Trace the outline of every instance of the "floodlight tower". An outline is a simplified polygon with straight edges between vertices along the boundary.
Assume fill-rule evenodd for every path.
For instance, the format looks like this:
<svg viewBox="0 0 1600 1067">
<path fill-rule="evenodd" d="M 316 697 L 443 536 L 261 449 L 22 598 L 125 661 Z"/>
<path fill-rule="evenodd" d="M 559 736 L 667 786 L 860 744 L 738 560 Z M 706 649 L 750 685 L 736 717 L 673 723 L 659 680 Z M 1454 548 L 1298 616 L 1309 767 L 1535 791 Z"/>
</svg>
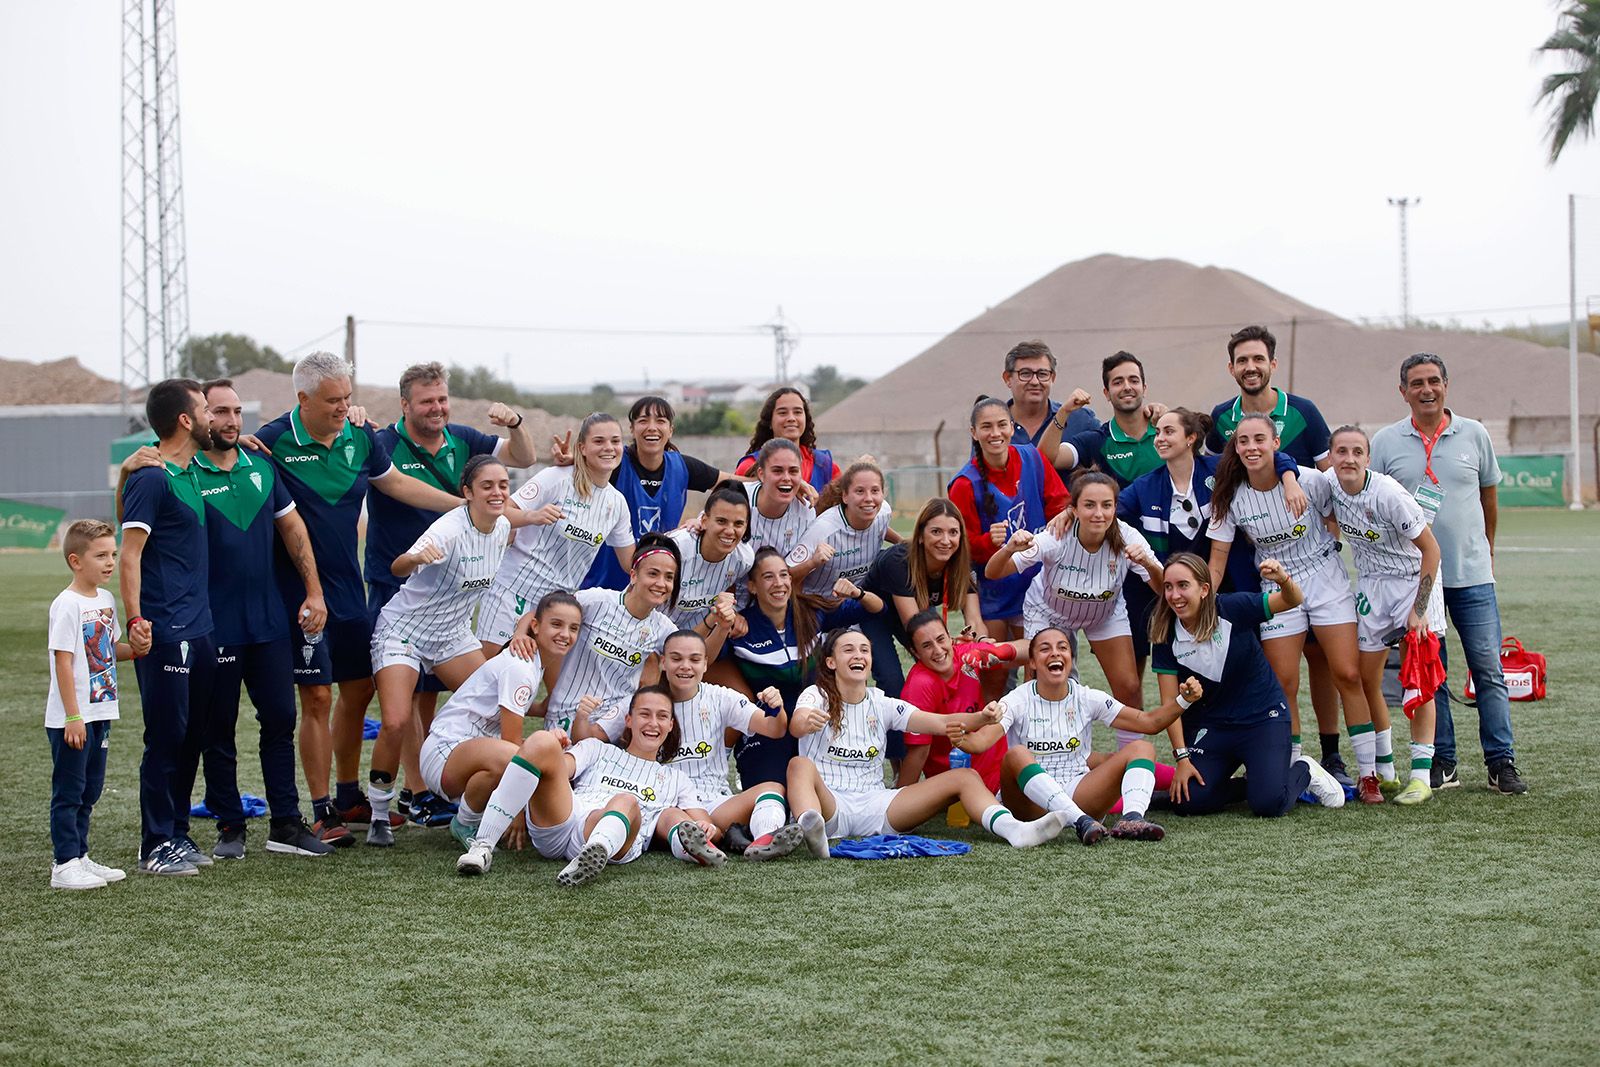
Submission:
<svg viewBox="0 0 1600 1067">
<path fill-rule="evenodd" d="M 180 147 L 174 0 L 125 0 L 122 65 L 122 260 L 121 402 L 126 412 L 130 395 L 179 370 L 180 352 L 188 337 L 189 317 Z"/>
<path fill-rule="evenodd" d="M 1420 205 L 1421 198 L 1388 198 L 1388 203 L 1399 208 L 1402 327 L 1409 326 L 1411 320 L 1410 311 L 1410 301 L 1407 222 L 1409 207 Z"/>
</svg>

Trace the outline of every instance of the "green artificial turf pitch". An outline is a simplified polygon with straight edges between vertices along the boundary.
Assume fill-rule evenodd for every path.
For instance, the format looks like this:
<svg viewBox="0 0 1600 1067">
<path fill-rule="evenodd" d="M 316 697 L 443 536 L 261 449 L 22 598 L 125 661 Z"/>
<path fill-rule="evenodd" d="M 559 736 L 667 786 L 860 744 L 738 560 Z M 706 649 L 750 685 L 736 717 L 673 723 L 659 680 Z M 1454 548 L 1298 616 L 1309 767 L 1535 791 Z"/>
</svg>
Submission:
<svg viewBox="0 0 1600 1067">
<path fill-rule="evenodd" d="M 1600 1059 L 1593 783 L 1600 747 L 1593 724 L 1600 513 L 1514 512 L 1502 515 L 1498 564 L 1505 629 L 1550 657 L 1550 700 L 1513 706 L 1519 764 L 1533 790 L 1521 799 L 1487 793 L 1472 710 L 1457 707 L 1464 784 L 1418 809 L 1300 809 L 1275 822 L 1233 813 L 1191 821 L 1160 815 L 1171 831 L 1163 844 L 1056 844 L 1025 853 L 936 819 L 924 832 L 974 842 L 967 857 L 875 863 L 788 861 L 700 871 L 654 853 L 578 891 L 558 891 L 555 863 L 501 852 L 488 878 L 458 879 L 446 831 L 405 828 L 389 852 L 358 847 L 318 861 L 266 854 L 263 824 L 252 825 L 248 859 L 185 879 L 130 878 L 105 890 L 73 894 L 48 889 L 48 749 L 43 733 L 45 607 L 68 580 L 58 555 L 0 554 L 6 608 L 0 615 L 0 804 L 16 834 L 0 856 L 0 1061 L 19 1063 L 888 1063 L 1593 1063 Z M 132 868 L 137 841 L 138 702 L 131 668 L 122 667 L 123 719 L 113 730 L 107 787 L 91 831 L 97 859 Z M 240 724 L 241 787 L 262 793 L 249 714 Z"/>
</svg>

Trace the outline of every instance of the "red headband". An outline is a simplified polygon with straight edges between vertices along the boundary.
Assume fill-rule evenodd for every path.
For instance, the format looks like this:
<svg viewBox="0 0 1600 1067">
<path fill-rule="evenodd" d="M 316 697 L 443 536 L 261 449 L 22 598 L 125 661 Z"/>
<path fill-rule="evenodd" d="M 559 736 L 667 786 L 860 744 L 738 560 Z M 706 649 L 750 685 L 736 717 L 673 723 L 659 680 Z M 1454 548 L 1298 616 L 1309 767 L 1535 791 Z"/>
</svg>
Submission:
<svg viewBox="0 0 1600 1067">
<path fill-rule="evenodd" d="M 630 569 L 634 569 L 638 567 L 642 561 L 650 555 L 660 553 L 672 554 L 670 550 L 664 547 L 653 547 L 636 555 L 633 560 Z"/>
</svg>

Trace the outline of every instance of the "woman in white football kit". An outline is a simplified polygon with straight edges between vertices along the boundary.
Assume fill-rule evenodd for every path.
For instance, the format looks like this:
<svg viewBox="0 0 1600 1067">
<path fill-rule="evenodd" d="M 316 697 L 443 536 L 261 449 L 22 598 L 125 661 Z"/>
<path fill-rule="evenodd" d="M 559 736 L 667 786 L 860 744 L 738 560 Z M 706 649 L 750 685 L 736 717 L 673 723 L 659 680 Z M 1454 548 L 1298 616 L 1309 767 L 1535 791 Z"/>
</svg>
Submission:
<svg viewBox="0 0 1600 1067">
<path fill-rule="evenodd" d="M 1005 736 L 1008 745 L 1002 765 L 1000 798 L 1015 812 L 1026 816 L 1055 811 L 1074 826 L 1080 842 L 1091 846 L 1108 833 L 1100 822 L 1121 797 L 1123 812 L 1109 835 L 1130 840 L 1162 840 L 1164 828 L 1144 818 L 1155 788 L 1155 749 L 1143 736 L 1090 766 L 1092 724 L 1097 721 L 1118 730 L 1147 735 L 1169 728 L 1189 705 L 1203 696 L 1203 689 L 1194 677 L 1185 679 L 1173 699 L 1151 712 L 1128 706 L 1111 695 L 1071 681 L 1072 652 L 1069 634 L 1059 627 L 1047 626 L 1032 637 L 1029 657 L 1036 677 L 990 706 L 998 712 L 998 720 L 971 733 L 957 723 L 946 728 L 952 744 L 971 753 L 983 752 Z"/>
<path fill-rule="evenodd" d="M 381 611 L 371 639 L 371 656 L 382 723 L 372 754 L 368 798 L 374 812 L 367 836 L 368 844 L 386 848 L 394 843 L 388 813 L 401 756 L 401 743 L 414 721 L 413 693 L 422 670 L 433 672 L 449 690 L 459 689 L 487 658 L 471 628 L 472 612 L 496 573 L 512 530 L 504 511 L 510 494 L 508 469 L 489 455 L 472 456 L 463 470 L 460 487 L 467 503 L 437 518 L 407 551 L 394 559 L 390 570 L 405 582 Z"/>
<path fill-rule="evenodd" d="M 785 556 L 795 548 L 804 532 L 817 517 L 813 504 L 815 491 L 802 476 L 802 458 L 799 446 L 785 438 L 775 437 L 762 446 L 751 471 L 758 481 L 743 484 L 752 506 L 749 543 L 755 548 L 772 546 Z"/>
<path fill-rule="evenodd" d="M 546 728 L 561 728 L 575 739 L 594 737 L 615 740 L 623 730 L 627 703 L 643 677 L 653 681 L 658 673 L 658 656 L 667 637 L 677 629 L 669 616 L 678 596 L 680 565 L 677 545 L 665 534 L 651 533 L 641 536 L 632 561 L 629 585 L 622 591 L 598 588 L 579 590 L 575 595 L 584 613 L 578 641 L 563 662 L 560 673 L 543 710 Z M 516 624 L 519 634 L 530 620 L 524 619 Z"/>
<path fill-rule="evenodd" d="M 680 631 L 669 637 L 663 654 L 663 682 L 670 691 L 681 738 L 675 755 L 667 762 L 689 776 L 697 792 L 697 807 L 708 812 L 720 835 L 735 823 L 747 823 L 752 843 L 744 852 L 745 858 L 763 860 L 789 854 L 801 843 L 801 832 L 796 824 L 786 824 L 785 787 L 781 781 L 762 781 L 734 794 L 729 781 L 729 748 L 726 740 L 729 734 L 778 738 L 787 732 L 788 720 L 779 691 L 771 686 L 756 695 L 757 704 L 732 689 L 703 682 L 708 658 L 705 640 L 691 631 Z"/>
<path fill-rule="evenodd" d="M 435 794 L 458 803 L 458 809 L 450 824 L 451 834 L 466 847 L 477 833 L 485 804 L 507 766 L 523 744 L 523 723 L 541 683 L 552 683 L 566 653 L 574 646 L 581 624 L 581 610 L 573 594 L 554 591 L 540 600 L 532 637 L 534 648 L 531 658 L 525 658 L 519 641 L 478 668 L 438 711 L 418 754 L 424 784 Z M 494 840 L 506 829 L 501 825 Z"/>
<path fill-rule="evenodd" d="M 1142 533 L 1116 517 L 1118 485 L 1111 477 L 1094 471 L 1080 475 L 1072 482 L 1072 524 L 1062 537 L 1018 529 L 985 566 L 991 579 L 1042 564 L 1024 598 L 1024 635 L 1030 639 L 1050 625 L 1069 633 L 1082 629 L 1119 703 L 1136 709 L 1143 701 L 1123 584 L 1130 571 L 1142 577 L 1159 594 L 1163 569 Z M 1139 734 L 1118 728 L 1119 746 L 1135 740 Z"/>
<path fill-rule="evenodd" d="M 790 724 L 791 733 L 799 739 L 799 755 L 788 763 L 788 797 L 808 849 L 819 858 L 829 857 L 828 838 L 909 832 L 959 799 L 970 812 L 982 812 L 981 825 L 1015 847 L 1032 847 L 1058 836 L 1065 821 L 1054 811 L 1028 823 L 1019 820 L 987 790 L 979 774 L 969 768 L 952 770 L 895 790 L 884 785 L 885 748 L 888 730 L 943 734 L 951 723 L 973 731 L 992 720 L 986 712 L 947 715 L 925 712 L 867 685 L 873 656 L 869 639 L 857 629 L 834 630 L 820 646 L 817 682 L 800 695 Z"/>
<path fill-rule="evenodd" d="M 818 513 L 787 557 L 792 576 L 807 594 L 829 596 L 837 579 L 846 578 L 858 587 L 885 543 L 898 543 L 902 538 L 890 528 L 892 508 L 884 498 L 885 477 L 875 464 L 859 461 L 850 465 L 818 500 Z"/>
<path fill-rule="evenodd" d="M 511 496 L 513 506 L 534 512 L 533 524 L 519 528 L 480 607 L 476 632 L 487 656 L 496 653 L 517 630 L 517 621 L 549 591 L 578 589 L 603 544 L 611 546 L 625 572 L 632 562 L 635 540 L 626 500 L 609 481 L 623 454 L 621 426 L 612 415 L 597 412 L 583 419 L 578 432 L 577 461 L 572 467 L 548 467 L 538 472 Z"/>
<path fill-rule="evenodd" d="M 752 511 L 746 493 L 738 483 L 720 483 L 708 496 L 695 530 L 677 529 L 669 535 L 679 550 L 682 566 L 679 596 L 671 617 L 678 629 L 694 629 L 708 622 L 708 616 L 716 607 L 724 626 L 712 629 L 713 656 L 720 652 L 727 625 L 732 625 L 737 598 L 732 590 L 743 587 L 756 551 L 745 539 Z"/>
<path fill-rule="evenodd" d="M 1262 646 L 1289 701 L 1293 755 L 1300 755 L 1299 668 L 1308 627 L 1315 634 L 1343 703 L 1346 722 L 1359 767 L 1358 796 L 1365 803 L 1383 803 L 1375 771 L 1376 743 L 1359 668 L 1356 635 L 1356 603 L 1334 539 L 1319 517 L 1328 513 L 1333 479 L 1313 468 L 1300 468 L 1296 475 L 1312 506 L 1298 519 L 1287 506 L 1275 464 L 1279 436 L 1271 416 L 1252 412 L 1241 418 L 1219 461 L 1212 499 L 1210 574 L 1224 574 L 1236 530 L 1244 530 L 1255 543 L 1257 562 L 1276 558 L 1303 592 L 1302 605 L 1275 614 L 1259 627 Z"/>
<path fill-rule="evenodd" d="M 529 737 L 490 796 L 479 835 L 456 863 L 459 874 L 476 875 L 488 871 L 499 832 L 515 813 L 523 813 L 530 842 L 542 857 L 569 860 L 557 877 L 558 884 L 570 888 L 591 881 L 610 864 L 636 860 L 658 829 L 667 836 L 674 856 L 705 866 L 719 867 L 726 857 L 708 839 L 714 829 L 706 813 L 698 807 L 694 788 L 687 775 L 665 764 L 680 742 L 671 699 L 665 687 L 652 685 L 634 692 L 621 736 L 615 743 L 591 737 L 571 744 L 560 730 L 542 730 Z"/>
<path fill-rule="evenodd" d="M 1357 624 L 1362 682 L 1373 719 L 1380 790 L 1405 806 L 1429 800 L 1436 709 L 1432 697 L 1415 710 L 1411 726 L 1411 761 L 1408 782 L 1400 789 L 1394 763 L 1390 716 L 1382 686 L 1388 646 L 1399 641 L 1407 631 L 1429 629 L 1440 636 L 1446 631 L 1442 589 L 1438 581 L 1441 551 L 1419 503 L 1398 481 L 1383 473 L 1370 471 L 1370 442 L 1364 431 L 1348 425 L 1335 430 L 1331 439 L 1332 470 L 1336 477 L 1331 496 L 1331 513 L 1348 539 L 1358 572 Z"/>
</svg>

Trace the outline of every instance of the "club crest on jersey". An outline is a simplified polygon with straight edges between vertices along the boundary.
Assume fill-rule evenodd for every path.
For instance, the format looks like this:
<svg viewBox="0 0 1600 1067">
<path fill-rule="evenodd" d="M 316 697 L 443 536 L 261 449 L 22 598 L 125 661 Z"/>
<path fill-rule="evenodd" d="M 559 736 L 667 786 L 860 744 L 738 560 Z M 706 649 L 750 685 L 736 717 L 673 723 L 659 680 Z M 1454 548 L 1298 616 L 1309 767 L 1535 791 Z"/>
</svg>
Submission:
<svg viewBox="0 0 1600 1067">
<path fill-rule="evenodd" d="M 263 487 L 263 480 L 260 472 L 253 471 L 249 473 L 249 478 L 254 488 L 258 491 L 262 491 Z"/>
<path fill-rule="evenodd" d="M 184 640 L 179 643 L 181 662 L 186 665 L 190 646 L 188 641 Z"/>
<path fill-rule="evenodd" d="M 526 706 L 531 703 L 533 696 L 533 691 L 531 687 L 527 685 L 518 686 L 514 693 L 514 700 L 518 705 Z"/>
<path fill-rule="evenodd" d="M 643 663 L 643 654 L 638 651 L 632 651 L 611 641 L 600 635 L 596 635 L 593 640 L 592 647 L 597 654 L 631 668 L 638 667 Z"/>
<path fill-rule="evenodd" d="M 355 446 L 352 444 L 348 444 L 343 447 L 343 454 L 346 465 L 353 465 Z"/>
<path fill-rule="evenodd" d="M 309 644 L 304 644 L 301 648 L 302 655 L 304 664 L 309 667 L 314 653 L 313 646 Z"/>
<path fill-rule="evenodd" d="M 661 517 L 662 510 L 660 506 L 640 505 L 636 515 L 636 531 L 640 534 L 660 531 Z"/>
</svg>

